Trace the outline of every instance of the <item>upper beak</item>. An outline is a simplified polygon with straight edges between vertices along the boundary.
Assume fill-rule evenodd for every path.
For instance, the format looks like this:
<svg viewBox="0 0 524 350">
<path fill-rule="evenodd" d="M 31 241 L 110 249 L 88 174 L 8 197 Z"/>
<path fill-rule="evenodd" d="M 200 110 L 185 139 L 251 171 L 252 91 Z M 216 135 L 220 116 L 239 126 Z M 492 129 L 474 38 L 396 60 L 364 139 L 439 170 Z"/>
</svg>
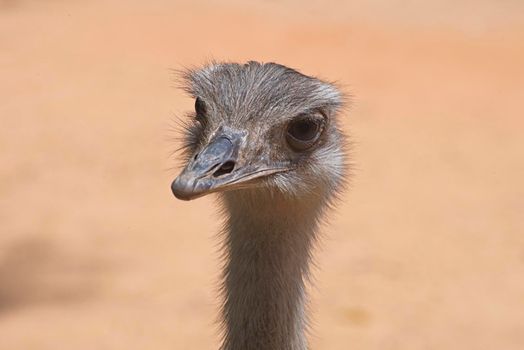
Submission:
<svg viewBox="0 0 524 350">
<path fill-rule="evenodd" d="M 283 167 L 271 168 L 264 165 L 248 164 L 243 164 L 239 156 L 239 152 L 241 141 L 241 136 L 224 136 L 222 135 L 214 139 L 198 153 L 191 158 L 186 166 L 179 175 L 173 182 L 171 186 L 172 192 L 178 199 L 189 200 L 197 198 L 210 193 L 230 189 L 255 178 L 266 176 L 270 174 L 283 171 L 288 169 Z"/>
</svg>

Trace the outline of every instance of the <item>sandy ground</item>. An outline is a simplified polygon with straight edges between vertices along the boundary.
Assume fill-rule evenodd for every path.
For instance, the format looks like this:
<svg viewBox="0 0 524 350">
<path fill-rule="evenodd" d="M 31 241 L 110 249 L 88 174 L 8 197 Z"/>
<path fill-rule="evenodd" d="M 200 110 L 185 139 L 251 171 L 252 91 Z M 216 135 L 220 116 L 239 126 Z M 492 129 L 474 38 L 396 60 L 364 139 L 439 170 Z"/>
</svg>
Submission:
<svg viewBox="0 0 524 350">
<path fill-rule="evenodd" d="M 354 143 L 352 185 L 325 232 L 327 237 L 318 255 L 317 288 L 312 295 L 315 325 L 311 340 L 312 349 L 410 350 L 431 349 L 524 349 L 524 38 L 524 3 L 520 1 L 425 1 L 423 6 L 410 1 L 370 1 L 342 2 L 258 1 L 249 6 L 240 1 L 179 3 L 172 1 L 2 1 L 0 7 L 0 350 L 63 349 L 216 349 L 218 344 L 216 287 L 218 272 L 215 232 L 220 224 L 211 197 L 188 203 L 174 200 L 169 189 L 177 161 L 169 154 L 177 146 L 170 128 L 173 118 L 191 107 L 193 102 L 172 87 L 170 68 L 201 64 L 210 59 L 276 61 L 340 83 L 355 99 L 344 121 Z"/>
</svg>

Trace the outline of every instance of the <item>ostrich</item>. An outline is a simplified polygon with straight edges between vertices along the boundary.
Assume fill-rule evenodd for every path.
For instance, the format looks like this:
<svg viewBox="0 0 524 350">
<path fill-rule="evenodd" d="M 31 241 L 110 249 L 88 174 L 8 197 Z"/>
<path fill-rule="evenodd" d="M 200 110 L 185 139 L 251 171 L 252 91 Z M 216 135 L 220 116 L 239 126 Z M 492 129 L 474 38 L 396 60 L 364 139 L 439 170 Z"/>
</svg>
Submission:
<svg viewBox="0 0 524 350">
<path fill-rule="evenodd" d="M 346 173 L 345 137 L 337 124 L 337 114 L 344 100 L 334 85 L 302 74 L 295 70 L 275 63 L 249 62 L 245 64 L 227 63 L 215 63 L 200 69 L 186 71 L 182 75 L 183 88 L 195 99 L 195 111 L 185 129 L 184 146 L 187 164 L 172 184 L 172 191 L 178 199 L 189 200 L 211 193 L 218 192 L 225 217 L 224 236 L 223 306 L 221 312 L 223 329 L 222 350 L 307 350 L 306 286 L 309 278 L 312 247 L 317 239 L 317 229 L 325 211 L 331 205 L 343 186 Z"/>
</svg>

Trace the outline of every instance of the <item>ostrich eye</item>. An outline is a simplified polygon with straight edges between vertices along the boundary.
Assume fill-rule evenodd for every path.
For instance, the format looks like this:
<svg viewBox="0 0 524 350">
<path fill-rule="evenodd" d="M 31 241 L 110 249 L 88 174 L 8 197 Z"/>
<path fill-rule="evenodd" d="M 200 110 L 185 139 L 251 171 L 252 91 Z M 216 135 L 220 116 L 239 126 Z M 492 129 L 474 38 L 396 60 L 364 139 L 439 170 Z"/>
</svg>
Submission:
<svg viewBox="0 0 524 350">
<path fill-rule="evenodd" d="M 205 117 L 207 110 L 205 102 L 200 98 L 198 96 L 195 101 L 195 108 L 196 116 L 197 120 L 198 120 L 202 122 L 205 120 Z"/>
<path fill-rule="evenodd" d="M 308 149 L 318 140 L 323 129 L 324 117 L 317 115 L 313 116 L 303 116 L 296 119 L 289 124 L 286 137 L 288 143 L 294 150 L 301 151 Z"/>
</svg>

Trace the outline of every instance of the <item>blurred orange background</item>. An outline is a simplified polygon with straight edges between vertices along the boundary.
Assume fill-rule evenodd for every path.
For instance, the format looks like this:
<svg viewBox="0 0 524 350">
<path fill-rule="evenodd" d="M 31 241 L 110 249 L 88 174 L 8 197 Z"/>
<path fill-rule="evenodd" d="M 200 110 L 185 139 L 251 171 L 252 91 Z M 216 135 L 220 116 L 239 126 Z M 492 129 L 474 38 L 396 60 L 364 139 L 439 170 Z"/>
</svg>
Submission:
<svg viewBox="0 0 524 350">
<path fill-rule="evenodd" d="M 343 120 L 354 143 L 352 184 L 333 216 L 317 255 L 316 286 L 312 292 L 313 329 L 311 349 L 409 350 L 432 349 L 524 349 L 524 1 L 315 1 L 281 0 L 245 2 L 239 1 L 56 1 L 2 0 L 0 10 L 0 349 L 102 349 L 217 349 L 217 285 L 219 270 L 216 233 L 221 223 L 211 197 L 187 203 L 175 200 L 168 188 L 180 162 L 170 152 L 178 147 L 171 126 L 175 117 L 192 108 L 193 101 L 174 88 L 171 69 L 202 64 L 212 59 L 234 61 L 275 61 L 340 84 L 354 100 Z"/>
</svg>

